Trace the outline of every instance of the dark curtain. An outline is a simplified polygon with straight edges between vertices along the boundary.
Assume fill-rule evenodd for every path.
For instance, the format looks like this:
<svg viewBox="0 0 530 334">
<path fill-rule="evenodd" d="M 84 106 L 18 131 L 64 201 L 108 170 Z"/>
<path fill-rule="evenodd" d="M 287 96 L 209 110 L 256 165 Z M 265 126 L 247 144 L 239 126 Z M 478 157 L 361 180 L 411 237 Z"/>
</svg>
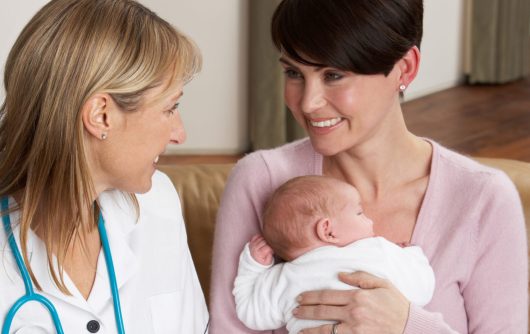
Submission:
<svg viewBox="0 0 530 334">
<path fill-rule="evenodd" d="M 281 0 L 251 0 L 249 8 L 249 86 L 249 125 L 251 150 L 271 148 L 305 136 L 303 129 L 297 124 L 285 106 L 283 99 L 283 74 L 278 61 L 280 54 L 274 46 L 270 36 L 270 25 L 273 12 Z"/>
<path fill-rule="evenodd" d="M 473 0 L 471 12 L 471 66 L 469 76 L 469 83 L 503 83 L 521 78 L 530 74 L 530 0 Z"/>
</svg>

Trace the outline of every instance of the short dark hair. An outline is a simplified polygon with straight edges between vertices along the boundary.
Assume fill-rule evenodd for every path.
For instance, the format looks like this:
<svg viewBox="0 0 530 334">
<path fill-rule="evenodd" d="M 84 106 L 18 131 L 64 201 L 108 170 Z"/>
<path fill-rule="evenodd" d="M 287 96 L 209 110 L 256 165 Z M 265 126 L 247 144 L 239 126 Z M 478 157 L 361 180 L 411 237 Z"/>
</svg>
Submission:
<svg viewBox="0 0 530 334">
<path fill-rule="evenodd" d="M 276 9 L 271 24 L 272 39 L 277 48 L 296 61 L 308 65 L 324 67 L 332 67 L 360 74 L 381 74 L 388 75 L 397 61 L 401 58 L 414 46 L 420 47 L 423 31 L 423 0 L 283 0 Z"/>
</svg>

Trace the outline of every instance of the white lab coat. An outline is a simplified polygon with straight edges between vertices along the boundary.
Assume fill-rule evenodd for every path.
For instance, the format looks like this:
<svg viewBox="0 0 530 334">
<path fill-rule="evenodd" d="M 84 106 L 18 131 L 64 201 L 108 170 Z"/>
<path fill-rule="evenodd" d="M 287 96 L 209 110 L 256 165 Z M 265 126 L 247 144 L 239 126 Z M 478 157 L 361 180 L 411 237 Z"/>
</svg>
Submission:
<svg viewBox="0 0 530 334">
<path fill-rule="evenodd" d="M 202 334 L 207 332 L 208 314 L 205 302 L 188 247 L 179 198 L 169 178 L 160 172 L 155 172 L 152 188 L 147 194 L 137 195 L 140 207 L 140 215 L 137 222 L 135 212 L 122 194 L 117 191 L 109 191 L 102 194 L 100 200 L 117 278 L 125 330 L 127 334 L 197 333 Z M 100 325 L 99 333 L 109 334 L 117 332 L 106 264 L 101 250 L 98 260 L 96 278 L 88 300 L 84 299 L 65 272 L 65 282 L 72 296 L 66 296 L 57 289 L 49 273 L 44 244 L 32 231 L 29 236 L 28 248 L 31 266 L 43 290 L 42 294 L 52 301 L 58 312 L 65 334 L 90 333 L 87 329 L 87 323 L 95 319 Z M 0 320 L 2 324 L 8 310 L 18 298 L 24 295 L 24 285 L 2 228 L 0 232 Z M 39 304 L 32 302 L 22 307 L 16 315 L 10 333 L 56 333 L 47 309 Z M 13 213 L 10 218 L 13 224 L 18 221 L 18 213 Z M 17 227 L 14 232 L 20 248 Z"/>
<path fill-rule="evenodd" d="M 290 333 L 298 333 L 300 330 L 333 323 L 332 321 L 323 321 L 298 319 L 293 316 L 292 311 L 298 305 L 295 298 L 304 291 L 327 289 L 350 290 L 354 288 L 338 280 L 338 272 L 363 271 L 391 281 L 411 303 L 421 306 L 425 305 L 431 300 L 435 285 L 434 273 L 426 257 L 421 249 L 415 246 L 402 248 L 381 237 L 361 239 L 344 247 L 326 246 L 317 248 L 289 262 L 268 266 L 261 265 L 252 258 L 247 243 L 240 257 L 238 273 L 233 291 L 235 297 L 237 314 L 241 321 L 251 329 L 260 330 L 275 329 L 286 326 Z"/>
</svg>

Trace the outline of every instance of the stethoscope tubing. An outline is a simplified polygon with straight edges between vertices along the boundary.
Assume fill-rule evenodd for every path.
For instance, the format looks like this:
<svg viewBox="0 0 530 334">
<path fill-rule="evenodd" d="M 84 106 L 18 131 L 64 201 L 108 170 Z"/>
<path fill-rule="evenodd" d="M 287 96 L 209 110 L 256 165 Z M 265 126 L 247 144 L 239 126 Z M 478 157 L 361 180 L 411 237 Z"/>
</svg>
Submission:
<svg viewBox="0 0 530 334">
<path fill-rule="evenodd" d="M 117 328 L 119 334 L 124 334 L 125 332 L 123 323 L 119 293 L 116 280 L 116 276 L 113 264 L 112 256 L 105 227 L 104 222 L 101 211 L 100 211 L 98 219 L 98 227 L 103 250 L 108 272 L 109 280 L 111 291 L 113 298 L 114 310 Z"/>
<path fill-rule="evenodd" d="M 47 308 L 52 318 L 57 334 L 64 334 L 64 332 L 56 310 L 50 300 L 34 291 L 30 276 L 26 269 L 21 255 L 16 243 L 12 230 L 10 218 L 8 213 L 9 205 L 7 196 L 1 199 L 1 209 L 4 214 L 2 218 L 4 227 L 8 238 L 8 242 L 16 262 L 19 269 L 24 268 L 24 270 L 19 270 L 23 279 L 26 291 L 25 295 L 18 299 L 9 310 L 4 321 L 2 328 L 2 334 L 8 334 L 13 320 L 19 309 L 26 303 L 31 301 L 35 301 L 40 303 Z"/>
<path fill-rule="evenodd" d="M 43 296 L 37 293 L 33 293 L 29 295 L 27 294 L 17 300 L 11 308 L 6 316 L 2 329 L 2 334 L 8 334 L 11 327 L 12 322 L 16 314 L 20 308 L 26 303 L 31 301 L 35 301 L 40 303 L 44 305 L 47 309 L 52 318 L 57 334 L 64 334 L 64 332 L 57 312 L 50 300 Z"/>
<path fill-rule="evenodd" d="M 5 318 L 2 328 L 1 334 L 9 334 L 12 322 L 19 309 L 27 302 L 34 301 L 41 303 L 46 307 L 53 321 L 57 334 L 65 334 L 56 309 L 53 305 L 51 301 L 42 295 L 34 292 L 33 285 L 30 277 L 15 240 L 12 229 L 9 213 L 9 202 L 8 197 L 3 197 L 1 200 L 2 219 L 4 228 L 8 238 L 8 242 L 22 277 L 26 291 L 25 295 L 18 299 L 9 310 Z M 100 211 L 98 219 L 98 228 L 108 272 L 111 291 L 113 299 L 114 310 L 117 328 L 119 334 L 125 334 L 119 296 L 119 292 L 117 287 L 116 276 L 113 264 L 108 238 L 105 227 L 105 223 Z"/>
</svg>

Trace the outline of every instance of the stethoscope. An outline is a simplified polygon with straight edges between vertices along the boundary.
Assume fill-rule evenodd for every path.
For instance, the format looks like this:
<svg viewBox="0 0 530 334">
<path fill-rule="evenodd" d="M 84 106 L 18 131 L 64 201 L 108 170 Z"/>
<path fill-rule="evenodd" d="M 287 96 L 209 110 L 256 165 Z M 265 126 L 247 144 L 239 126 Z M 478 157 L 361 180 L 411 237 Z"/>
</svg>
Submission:
<svg viewBox="0 0 530 334">
<path fill-rule="evenodd" d="M 18 267 L 24 282 L 26 294 L 17 300 L 9 310 L 7 314 L 3 325 L 1 334 L 8 334 L 13 320 L 19 309 L 26 303 L 30 301 L 35 301 L 40 303 L 46 307 L 52 318 L 57 334 L 64 334 L 63 329 L 57 311 L 50 300 L 40 294 L 34 292 L 33 285 L 13 235 L 9 214 L 8 215 L 9 204 L 8 197 L 1 198 L 1 209 L 4 214 L 2 217 L 3 224 L 7 235 L 10 248 L 13 253 Z M 112 258 L 105 226 L 105 222 L 100 211 L 98 221 L 98 228 L 106 263 L 113 300 L 115 317 L 118 331 L 119 334 L 125 334 L 116 279 Z"/>
</svg>

